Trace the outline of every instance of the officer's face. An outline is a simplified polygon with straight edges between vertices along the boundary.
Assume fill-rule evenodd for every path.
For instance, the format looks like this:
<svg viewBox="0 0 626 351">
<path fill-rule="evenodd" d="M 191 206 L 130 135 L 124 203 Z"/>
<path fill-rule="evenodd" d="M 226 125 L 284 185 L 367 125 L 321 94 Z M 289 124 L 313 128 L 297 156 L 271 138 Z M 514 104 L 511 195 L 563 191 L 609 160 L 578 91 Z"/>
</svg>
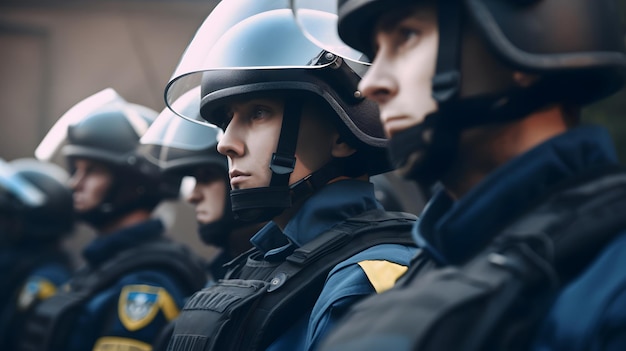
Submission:
<svg viewBox="0 0 626 351">
<path fill-rule="evenodd" d="M 426 115 L 436 110 L 437 106 L 431 95 L 432 85 L 431 81 L 435 72 L 438 44 L 438 32 L 435 8 L 423 6 L 400 10 L 382 17 L 377 23 L 372 40 L 374 41 L 375 55 L 372 65 L 364 77 L 359 86 L 360 91 L 367 97 L 377 102 L 380 108 L 380 117 L 389 138 L 399 131 L 404 130 L 423 121 Z"/>
<path fill-rule="evenodd" d="M 101 204 L 105 196 L 113 181 L 113 176 L 109 168 L 103 164 L 95 161 L 84 159 L 74 159 L 72 166 L 74 170 L 69 181 L 69 185 L 73 191 L 74 208 L 78 212 L 83 212 L 91 210 Z"/>
<path fill-rule="evenodd" d="M 222 217 L 224 212 L 224 207 L 226 203 L 226 184 L 222 175 L 207 168 L 202 168 L 197 170 L 193 173 L 196 183 L 190 195 L 188 196 L 187 201 L 195 206 L 196 219 L 199 223 L 206 224 L 216 221 Z"/>
<path fill-rule="evenodd" d="M 254 98 L 231 104 L 228 109 L 230 121 L 218 145 L 218 151 L 228 157 L 231 185 L 232 189 L 246 189 L 258 187 L 266 187 L 270 184 L 271 174 L 269 167 L 272 155 L 276 150 L 281 128 L 283 113 L 283 100 L 278 98 Z M 319 168 L 331 158 L 331 150 L 333 143 L 333 133 L 329 133 L 328 126 L 317 121 L 305 107 L 301 121 L 296 154 L 296 164 L 293 172 L 290 177 L 290 184 L 303 178 Z"/>
</svg>

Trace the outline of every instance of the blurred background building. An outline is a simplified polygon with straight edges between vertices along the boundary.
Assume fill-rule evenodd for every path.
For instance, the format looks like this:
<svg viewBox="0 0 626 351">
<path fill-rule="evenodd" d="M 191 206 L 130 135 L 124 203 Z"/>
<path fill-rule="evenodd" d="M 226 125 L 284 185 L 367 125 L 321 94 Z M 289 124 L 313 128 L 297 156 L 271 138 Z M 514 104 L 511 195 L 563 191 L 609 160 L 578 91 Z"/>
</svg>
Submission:
<svg viewBox="0 0 626 351">
<path fill-rule="evenodd" d="M 185 48 L 204 19 L 219 0 L 198 1 L 190 0 L 167 1 L 143 0 L 0 0 L 0 157 L 10 160 L 20 157 L 32 157 L 36 146 L 59 117 L 77 102 L 107 87 L 112 87 L 127 100 L 161 111 L 164 107 L 163 90 Z M 162 210 L 172 226 L 170 232 L 204 255 L 211 255 L 212 251 L 201 243 L 196 234 L 196 223 L 192 207 L 181 202 Z M 76 254 L 94 236 L 87 227 L 79 227 L 77 234 L 67 243 Z"/>
<path fill-rule="evenodd" d="M 199 26 L 219 0 L 0 0 L 0 157 L 10 160 L 20 157 L 32 157 L 35 148 L 49 129 L 61 115 L 77 102 L 107 87 L 112 87 L 128 101 L 144 105 L 159 111 L 164 108 L 163 90 L 186 46 Z M 616 140 L 622 161 L 626 161 L 626 90 L 609 99 L 585 109 L 583 119 L 600 123 L 608 127 Z M 171 232 L 203 255 L 211 255 L 212 251 L 201 243 L 196 234 L 196 224 L 192 208 L 182 202 L 174 205 L 175 212 L 170 211 Z M 398 189 L 402 201 L 409 211 L 416 212 L 421 208 L 412 202 L 410 185 L 393 178 L 391 183 Z M 68 243 L 76 253 L 92 237 L 86 228 L 79 228 L 79 233 Z M 626 0 L 619 0 L 622 17 L 626 19 Z"/>
</svg>

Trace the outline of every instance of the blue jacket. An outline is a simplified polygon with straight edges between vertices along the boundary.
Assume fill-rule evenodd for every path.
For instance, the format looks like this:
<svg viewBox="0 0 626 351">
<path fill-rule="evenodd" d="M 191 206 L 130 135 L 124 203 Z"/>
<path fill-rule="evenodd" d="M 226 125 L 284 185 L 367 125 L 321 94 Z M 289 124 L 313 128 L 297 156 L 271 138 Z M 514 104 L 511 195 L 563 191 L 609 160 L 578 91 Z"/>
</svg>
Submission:
<svg viewBox="0 0 626 351">
<path fill-rule="evenodd" d="M 456 264 L 476 253 L 478 249 L 498 234 L 502 227 L 520 215 L 532 204 L 561 182 L 579 175 L 595 167 L 599 168 L 619 164 L 609 134 L 600 127 L 585 126 L 576 128 L 549 140 L 499 168 L 456 203 L 442 191 L 436 194 L 423 213 L 415 234 L 416 241 L 432 254 L 440 264 Z M 626 350 L 626 272 L 623 268 L 626 263 L 626 235 L 620 235 L 581 276 L 562 290 L 538 335 L 535 350 Z"/>
<path fill-rule="evenodd" d="M 66 350 L 72 351 L 121 349 L 130 349 L 140 351 L 151 349 L 151 344 L 163 326 L 177 316 L 186 296 L 190 294 L 183 289 L 175 277 L 165 272 L 151 269 L 130 271 L 112 285 L 95 296 L 84 306 L 76 324 L 75 332 L 71 337 Z M 84 249 L 83 254 L 88 267 L 96 267 L 110 259 L 123 250 L 128 250 L 146 242 L 160 238 L 163 233 L 163 224 L 158 220 L 149 220 L 107 235 L 98 237 Z"/>
<path fill-rule="evenodd" d="M 329 274 L 324 287 L 312 311 L 291 327 L 267 349 L 273 351 L 284 350 L 293 351 L 314 349 L 321 339 L 345 313 L 349 307 L 364 297 L 388 289 L 405 270 L 415 252 L 415 248 L 392 244 L 385 244 L 370 248 L 337 265 Z M 264 258 L 269 261 L 284 259 L 285 253 L 290 253 L 294 247 L 299 247 L 309 242 L 332 227 L 350 218 L 369 210 L 383 208 L 375 199 L 373 184 L 357 180 L 342 180 L 327 185 L 307 200 L 282 231 L 275 223 L 271 222 L 261 229 L 251 240 L 254 246 L 264 253 Z"/>
</svg>

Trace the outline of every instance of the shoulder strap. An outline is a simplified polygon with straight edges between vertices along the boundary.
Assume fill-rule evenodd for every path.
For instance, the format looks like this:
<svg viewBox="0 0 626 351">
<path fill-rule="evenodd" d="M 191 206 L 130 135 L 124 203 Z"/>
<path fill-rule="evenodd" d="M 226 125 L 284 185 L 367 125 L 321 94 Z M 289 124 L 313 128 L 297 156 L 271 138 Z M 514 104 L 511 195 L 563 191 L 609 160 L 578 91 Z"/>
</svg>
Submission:
<svg viewBox="0 0 626 351">
<path fill-rule="evenodd" d="M 417 217 L 408 213 L 373 210 L 352 218 L 336 226 L 305 245 L 295 250 L 280 266 L 276 268 L 267 293 L 262 298 L 244 328 L 240 329 L 242 334 L 240 350 L 264 350 L 279 336 L 285 331 L 284 325 L 291 325 L 312 308 L 323 287 L 328 274 L 335 266 L 360 252 L 380 244 L 395 244 L 415 246 L 410 232 Z"/>
</svg>

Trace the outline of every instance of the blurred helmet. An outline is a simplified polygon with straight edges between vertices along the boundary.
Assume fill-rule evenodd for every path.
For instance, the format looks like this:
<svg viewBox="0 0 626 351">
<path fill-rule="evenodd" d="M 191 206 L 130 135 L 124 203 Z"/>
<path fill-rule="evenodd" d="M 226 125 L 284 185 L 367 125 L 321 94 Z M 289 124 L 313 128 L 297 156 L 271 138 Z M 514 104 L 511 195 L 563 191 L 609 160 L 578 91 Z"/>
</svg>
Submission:
<svg viewBox="0 0 626 351">
<path fill-rule="evenodd" d="M 138 151 L 139 140 L 157 116 L 157 112 L 144 106 L 128 103 L 112 89 L 108 88 L 78 103 L 62 116 L 41 143 L 36 153 L 42 150 L 55 150 L 59 148 L 71 167 L 74 159 L 85 159 L 99 162 L 110 168 L 113 174 L 113 182 L 100 205 L 89 211 L 78 213 L 81 219 L 97 226 L 119 216 L 139 208 L 152 210 L 161 200 L 178 197 L 180 179 L 164 177 L 146 162 Z M 59 133 L 63 128 L 66 133 Z"/>
<path fill-rule="evenodd" d="M 26 158 L 14 160 L 8 163 L 0 159 L 0 232 L 2 236 L 0 240 L 1 244 L 10 244 L 27 243 L 31 245 L 38 245 L 57 241 L 72 232 L 74 224 L 73 201 L 71 191 L 67 186 L 68 174 L 60 167 L 51 163 Z"/>
<path fill-rule="evenodd" d="M 196 87 L 179 98 L 174 104 L 176 108 L 187 116 L 193 116 L 195 112 L 194 122 L 180 117 L 168 108 L 164 109 L 140 140 L 141 146 L 140 151 L 146 160 L 158 167 L 162 172 L 184 176 L 191 175 L 196 168 L 206 166 L 213 166 L 218 168 L 227 178 L 228 168 L 227 158 L 217 152 L 217 146 L 219 139 L 223 133 L 218 127 L 208 124 L 200 118 L 200 101 L 197 97 L 200 93 L 200 87 Z"/>
<path fill-rule="evenodd" d="M 168 108 L 164 109 L 140 140 L 141 144 L 140 151 L 146 160 L 158 168 L 166 175 L 176 177 L 193 176 L 198 169 L 210 169 L 216 172 L 225 185 L 226 189 L 230 189 L 227 158 L 217 152 L 217 144 L 223 131 L 215 126 L 200 122 L 198 94 L 201 87 L 197 87 L 181 97 L 174 103 L 177 108 L 187 116 L 196 116 L 196 122 L 181 118 Z M 231 209 L 230 197 L 227 191 L 224 203 L 225 207 L 221 218 L 211 223 L 199 223 L 199 233 L 201 238 L 206 244 L 224 247 L 231 230 L 236 226 Z"/>
<path fill-rule="evenodd" d="M 307 181 L 287 186 L 295 161 L 294 157 L 303 101 L 312 100 L 327 107 L 334 115 L 340 134 L 361 154 L 366 154 L 364 172 L 373 175 L 389 170 L 386 147 L 387 141 L 378 118 L 378 108 L 373 102 L 362 99 L 357 90 L 358 83 L 367 66 L 350 62 L 315 45 L 304 36 L 295 23 L 287 0 L 265 1 L 227 0 L 221 2 L 203 24 L 190 44 L 166 90 L 167 103 L 178 115 L 185 115 L 171 103 L 181 90 L 194 84 L 201 86 L 200 101 L 201 116 L 210 123 L 223 125 L 223 107 L 235 98 L 252 94 L 279 93 L 286 97 L 284 117 L 277 149 L 269 166 L 273 173 L 269 188 L 237 189 L 230 192 L 235 214 L 245 220 L 260 222 L 271 218 L 341 173 L 336 162 L 315 172 Z M 235 16 L 236 20 L 223 21 L 225 14 Z"/>
<path fill-rule="evenodd" d="M 406 175 L 419 177 L 410 163 L 432 154 L 430 166 L 419 169 L 425 172 L 440 172 L 455 151 L 459 131 L 471 127 L 521 118 L 551 103 L 570 103 L 574 105 L 583 105 L 612 94 L 623 86 L 626 76 L 626 59 L 623 32 L 620 28 L 619 12 L 614 0 L 459 0 L 453 1 L 379 0 L 293 0 L 293 7 L 300 24 L 310 36 L 325 42 L 316 32 L 320 31 L 307 24 L 303 14 L 312 12 L 335 18 L 338 34 L 345 43 L 372 58 L 374 51 L 371 37 L 377 18 L 392 11 L 406 10 L 412 5 L 423 3 L 436 4 L 439 30 L 439 46 L 436 71 L 433 81 L 433 96 L 438 103 L 439 110 L 426 118 L 425 122 L 394 137 L 390 145 L 394 166 L 403 168 Z M 538 75 L 539 79 L 529 86 L 503 89 L 494 87 L 487 93 L 471 96 L 460 96 L 459 91 L 464 75 L 460 67 L 464 55 L 471 55 L 471 51 L 462 50 L 462 39 L 467 21 L 472 22 L 495 57 L 512 70 Z M 414 157 L 416 150 L 422 150 L 422 158 Z M 324 48 L 334 44 L 324 43 Z"/>
</svg>

